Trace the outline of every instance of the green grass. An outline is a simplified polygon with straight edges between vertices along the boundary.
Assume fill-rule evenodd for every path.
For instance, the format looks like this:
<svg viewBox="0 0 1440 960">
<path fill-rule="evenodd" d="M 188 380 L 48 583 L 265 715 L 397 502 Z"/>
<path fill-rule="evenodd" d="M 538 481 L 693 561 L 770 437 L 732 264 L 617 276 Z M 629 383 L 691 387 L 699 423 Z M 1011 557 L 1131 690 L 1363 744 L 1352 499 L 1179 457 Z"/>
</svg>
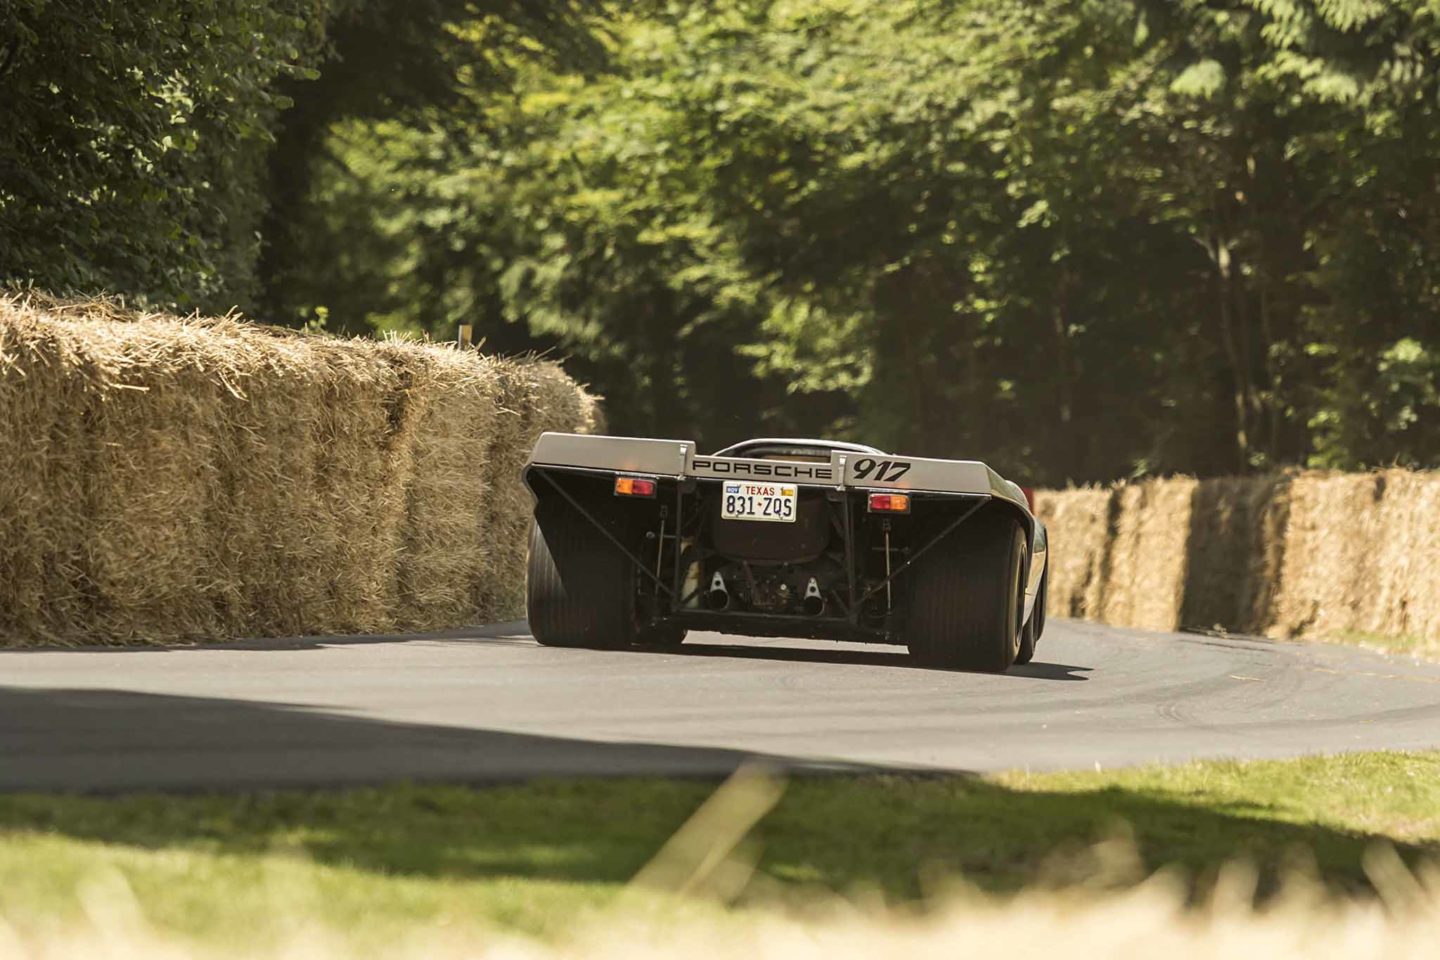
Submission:
<svg viewBox="0 0 1440 960">
<path fill-rule="evenodd" d="M 1440 658 L 1440 641 L 1417 634 L 1390 635 L 1363 631 L 1346 631 L 1330 637 L 1321 636 L 1317 638 L 1393 653 L 1431 659 Z"/>
<path fill-rule="evenodd" d="M 316 916 L 370 943 L 382 942 L 418 922 L 480 922 L 547 936 L 561 934 L 588 910 L 608 904 L 715 788 L 710 783 L 611 779 L 482 789 L 424 786 L 230 796 L 0 797 L 0 914 L 25 928 L 63 923 L 82 912 L 88 889 L 121 874 L 151 921 L 166 930 L 212 942 L 246 942 L 283 933 L 287 917 Z M 892 902 L 921 900 L 936 878 L 959 878 L 1000 893 L 1039 883 L 1127 883 L 1160 866 L 1177 866 L 1202 890 L 1221 865 L 1240 858 L 1255 863 L 1267 884 L 1288 867 L 1309 862 L 1323 882 L 1336 891 L 1361 892 L 1368 884 L 1361 863 L 1367 847 L 1384 839 L 1412 860 L 1440 853 L 1440 753 L 1379 753 L 1267 763 L 1210 763 L 1098 773 L 972 778 L 858 777 L 796 780 L 752 834 L 763 853 L 742 905 L 797 904 L 824 892 L 879 893 Z M 1088 851 L 1093 844 L 1119 835 L 1133 837 L 1136 861 L 1104 864 Z"/>
</svg>

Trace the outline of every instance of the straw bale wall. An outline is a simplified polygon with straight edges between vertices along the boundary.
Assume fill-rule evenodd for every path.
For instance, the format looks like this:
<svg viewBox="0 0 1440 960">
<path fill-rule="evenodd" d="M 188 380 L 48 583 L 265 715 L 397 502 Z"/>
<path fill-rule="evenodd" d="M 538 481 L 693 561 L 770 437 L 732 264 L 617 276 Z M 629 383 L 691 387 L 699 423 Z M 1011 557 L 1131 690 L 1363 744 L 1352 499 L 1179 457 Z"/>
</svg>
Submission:
<svg viewBox="0 0 1440 960">
<path fill-rule="evenodd" d="M 592 431 L 598 416 L 595 401 L 551 363 L 495 358 L 446 346 L 308 336 L 240 321 L 130 313 L 109 302 L 66 303 L 37 296 L 0 299 L 0 643 L 121 643 L 431 628 L 518 614 L 529 503 L 517 475 L 530 445 L 542 429 Z"/>
<path fill-rule="evenodd" d="M 1403 640 L 1406 647 L 1440 650 L 1440 473 L 1392 469 L 1365 474 L 1310 471 L 1252 477 L 1200 480 L 1184 477 L 1038 493 L 1037 510 L 1048 526 L 1053 550 L 1049 608 L 1055 614 L 1152 629 L 1216 629 L 1284 637 L 1304 636 Z"/>
</svg>

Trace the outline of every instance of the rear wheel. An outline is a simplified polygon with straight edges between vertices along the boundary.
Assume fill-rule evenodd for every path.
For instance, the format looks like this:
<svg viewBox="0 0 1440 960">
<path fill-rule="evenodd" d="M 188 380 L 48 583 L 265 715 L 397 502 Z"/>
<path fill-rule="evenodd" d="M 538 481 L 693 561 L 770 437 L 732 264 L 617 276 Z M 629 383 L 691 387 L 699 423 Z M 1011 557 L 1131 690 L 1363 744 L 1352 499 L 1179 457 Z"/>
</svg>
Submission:
<svg viewBox="0 0 1440 960">
<path fill-rule="evenodd" d="M 539 512 L 531 528 L 527 580 L 527 614 L 532 635 L 543 645 L 613 649 L 625 647 L 637 641 L 635 567 L 590 521 L 572 509 L 551 509 Z"/>
<path fill-rule="evenodd" d="M 1019 646 L 1023 605 L 1021 595 L 1026 543 L 1020 524 L 1004 513 L 983 513 L 961 529 L 965 535 L 951 543 L 938 545 L 918 560 L 911 573 L 907 599 L 906 633 L 910 654 L 925 664 L 988 672 L 1003 672 L 1015 662 Z"/>
</svg>

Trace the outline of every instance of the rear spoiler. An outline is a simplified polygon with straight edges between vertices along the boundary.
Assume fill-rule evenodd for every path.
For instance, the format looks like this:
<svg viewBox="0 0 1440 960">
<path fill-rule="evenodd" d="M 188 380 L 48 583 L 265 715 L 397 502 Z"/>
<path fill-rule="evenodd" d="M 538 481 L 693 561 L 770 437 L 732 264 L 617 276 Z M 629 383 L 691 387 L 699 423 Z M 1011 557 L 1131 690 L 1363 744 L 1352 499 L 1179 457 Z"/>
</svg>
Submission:
<svg viewBox="0 0 1440 960">
<path fill-rule="evenodd" d="M 1011 502 L 1031 515 L 1022 490 L 979 461 L 942 460 L 831 450 L 829 463 L 721 457 L 698 455 L 692 441 L 600 436 L 545 432 L 539 437 L 526 468 L 526 474 L 533 468 L 623 473 L 679 479 L 722 480 L 770 480 L 841 490 L 850 488 L 993 497 Z"/>
</svg>

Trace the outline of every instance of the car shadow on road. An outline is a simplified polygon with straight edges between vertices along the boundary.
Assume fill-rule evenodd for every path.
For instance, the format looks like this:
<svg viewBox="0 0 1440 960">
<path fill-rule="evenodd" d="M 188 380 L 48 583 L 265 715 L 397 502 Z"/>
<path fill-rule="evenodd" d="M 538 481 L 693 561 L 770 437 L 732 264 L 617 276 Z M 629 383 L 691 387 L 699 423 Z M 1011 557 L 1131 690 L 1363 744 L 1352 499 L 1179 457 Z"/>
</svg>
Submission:
<svg viewBox="0 0 1440 960">
<path fill-rule="evenodd" d="M 948 668 L 920 664 L 907 653 L 896 650 L 821 649 L 810 647 L 793 647 L 705 642 L 687 642 L 678 647 L 636 647 L 633 652 L 698 657 L 717 657 L 822 664 L 880 666 L 922 671 L 959 672 Z M 1012 666 L 1006 673 L 996 676 L 1066 681 L 1084 681 L 1090 679 L 1085 674 L 1094 668 L 1056 663 L 1033 662 L 1029 664 Z"/>
<path fill-rule="evenodd" d="M 1085 675 L 1095 669 L 1091 667 L 1037 661 L 1033 661 L 1029 664 L 1012 666 L 1006 675 L 1049 680 L 1072 681 L 1085 681 L 1091 679 Z"/>
</svg>

